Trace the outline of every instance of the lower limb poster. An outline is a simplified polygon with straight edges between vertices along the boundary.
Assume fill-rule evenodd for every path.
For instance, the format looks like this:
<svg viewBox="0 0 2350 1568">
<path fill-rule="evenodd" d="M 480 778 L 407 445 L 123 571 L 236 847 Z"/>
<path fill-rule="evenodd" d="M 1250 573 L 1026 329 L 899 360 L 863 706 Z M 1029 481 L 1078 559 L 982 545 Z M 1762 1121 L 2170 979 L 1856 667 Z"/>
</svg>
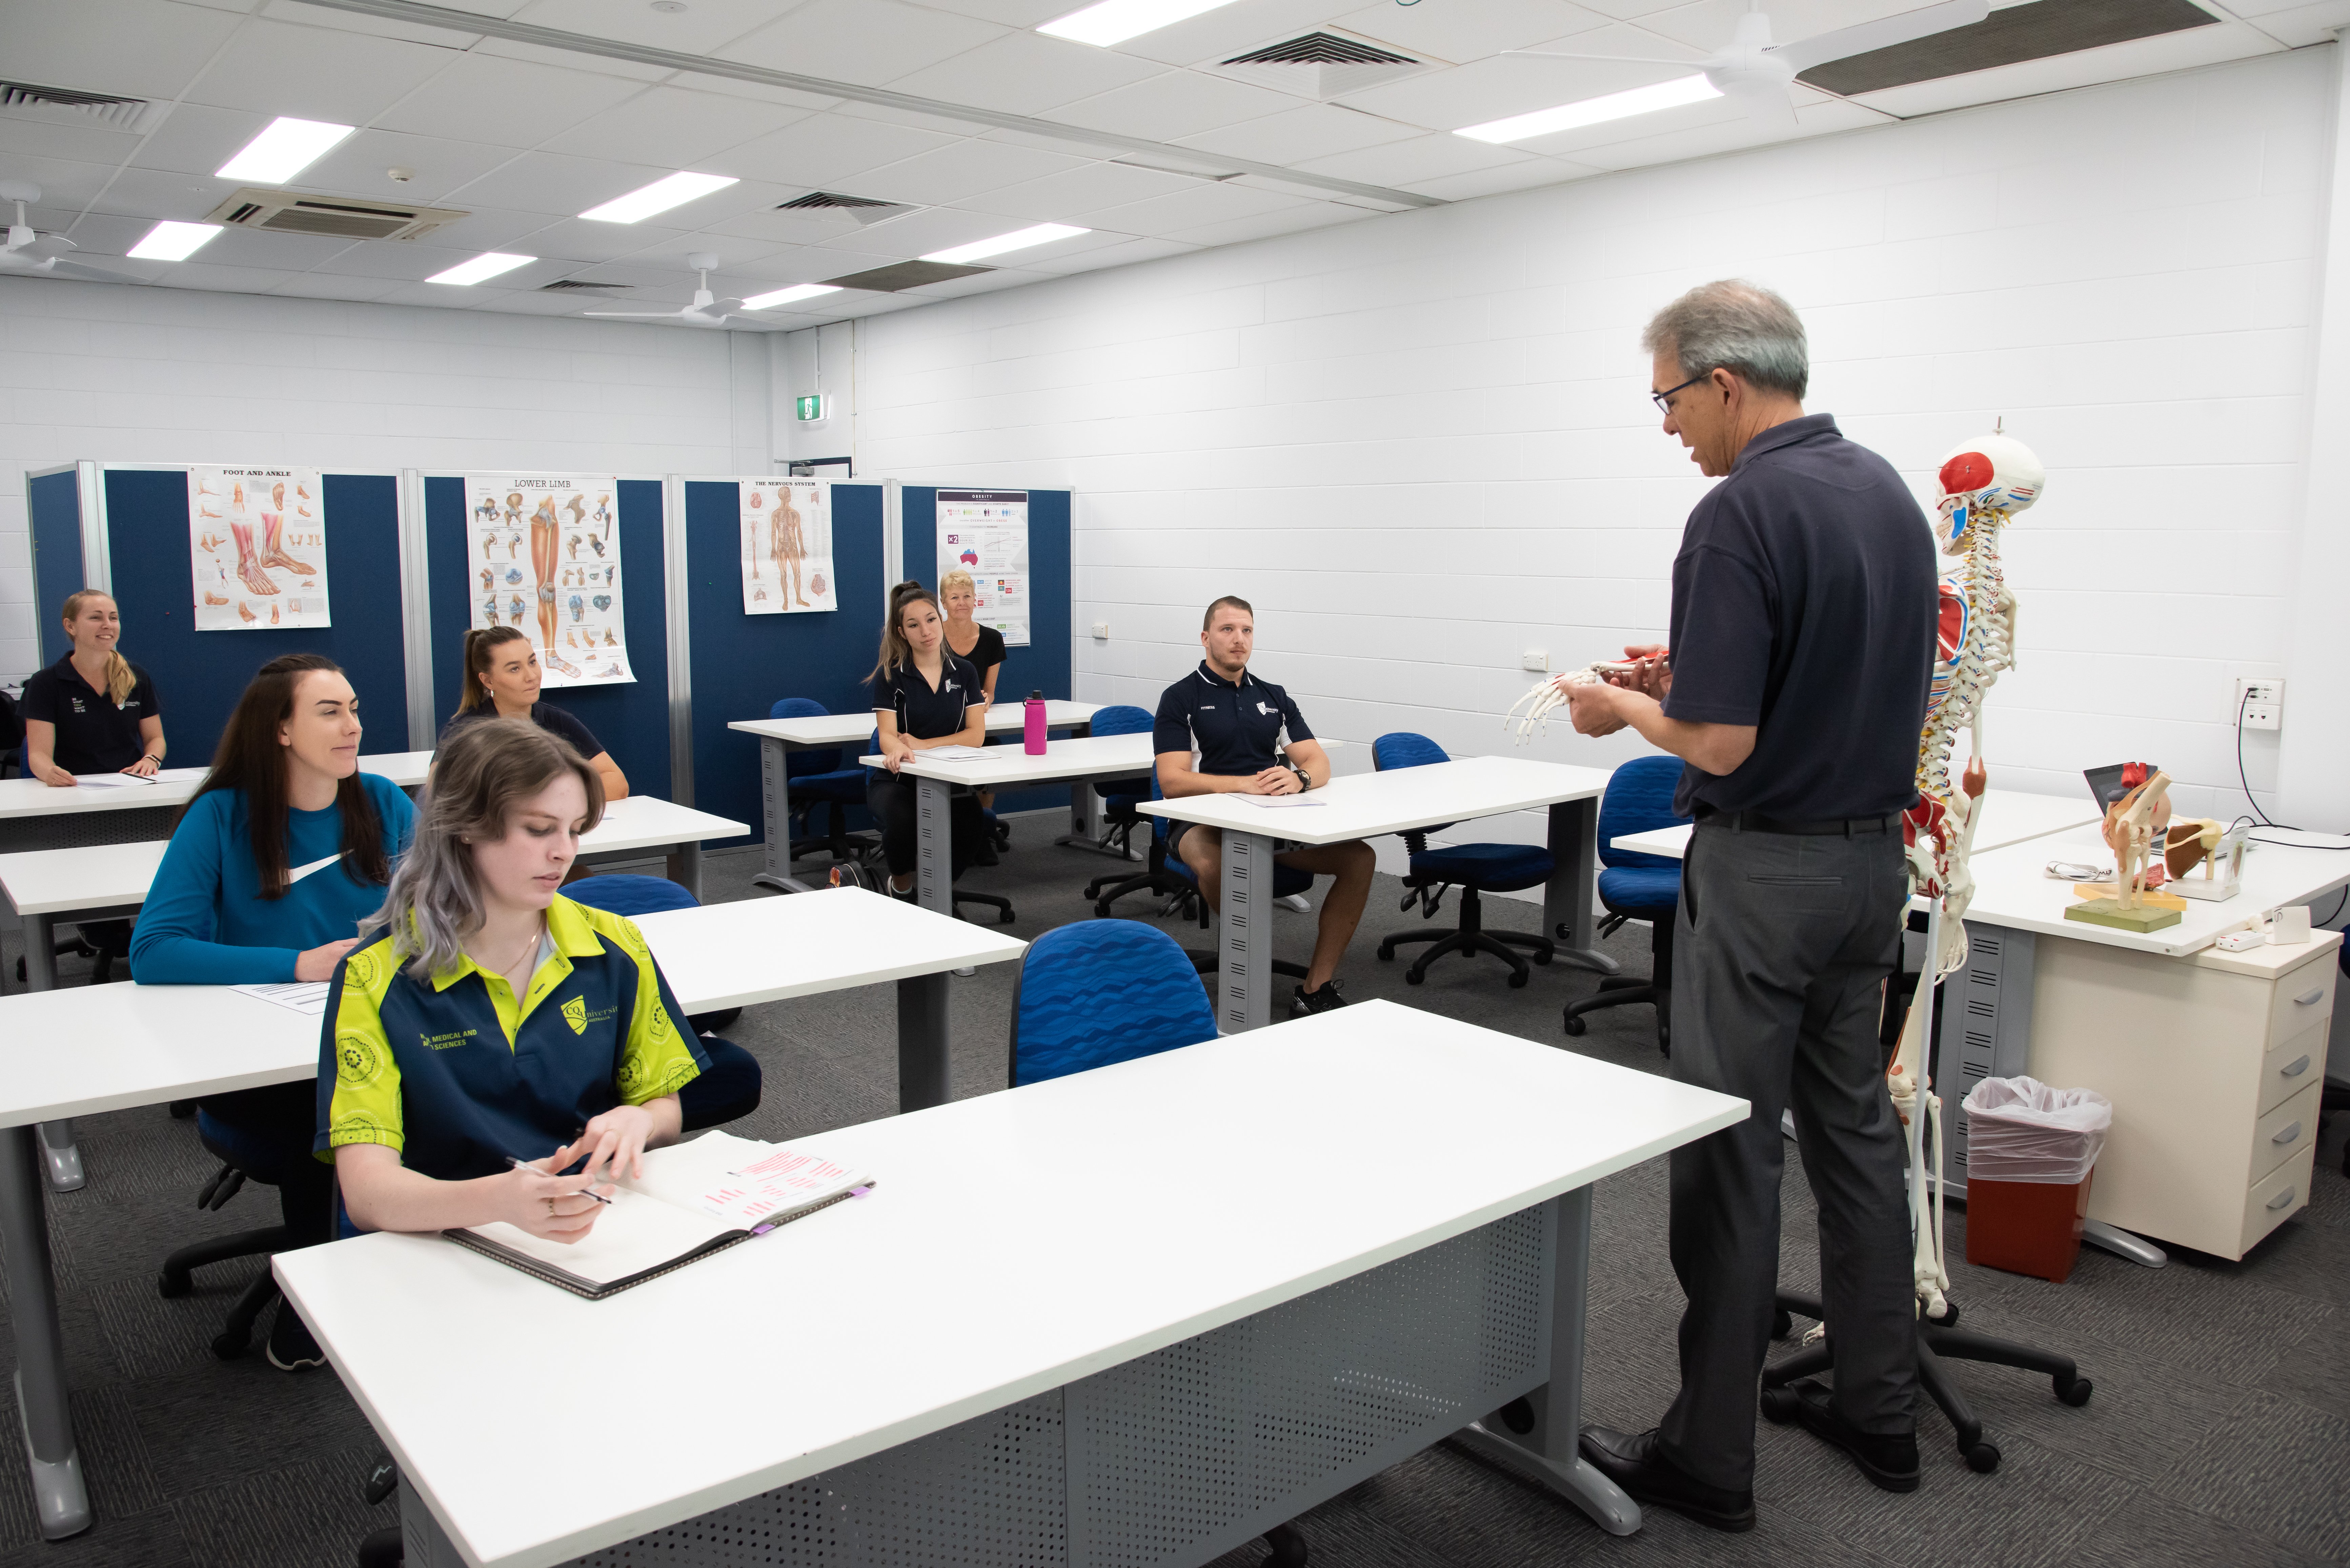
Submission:
<svg viewBox="0 0 2350 1568">
<path fill-rule="evenodd" d="M 835 575 L 833 570 L 830 481 L 821 480 L 745 479 L 739 482 L 743 612 L 754 615 L 830 611 L 837 608 Z"/>
<path fill-rule="evenodd" d="M 941 489 L 936 495 L 937 580 L 958 566 L 971 573 L 976 588 L 975 621 L 999 630 L 1008 646 L 1026 646 L 1030 640 L 1030 593 L 1028 551 L 1028 493 L 1024 491 L 960 491 Z"/>
<path fill-rule="evenodd" d="M 470 625 L 476 630 L 507 624 L 524 631 L 536 645 L 546 689 L 634 680 L 628 659 L 616 503 L 619 488 L 615 476 L 468 475 L 464 481 L 469 516 Z"/>
<path fill-rule="evenodd" d="M 194 628 L 200 631 L 324 627 L 330 625 L 320 472 L 281 468 L 201 466 L 187 471 Z"/>
</svg>

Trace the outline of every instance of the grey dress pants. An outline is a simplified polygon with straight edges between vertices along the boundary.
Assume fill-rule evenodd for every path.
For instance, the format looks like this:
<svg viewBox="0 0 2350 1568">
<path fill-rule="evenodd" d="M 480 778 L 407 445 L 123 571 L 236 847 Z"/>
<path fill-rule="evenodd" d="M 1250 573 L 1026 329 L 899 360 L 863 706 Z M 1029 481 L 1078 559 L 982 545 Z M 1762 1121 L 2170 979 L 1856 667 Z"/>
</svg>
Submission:
<svg viewBox="0 0 2350 1568">
<path fill-rule="evenodd" d="M 1912 1270 L 1902 1128 L 1885 1085 L 1878 1033 L 1882 987 L 1898 955 L 1907 896 L 1899 832 L 1809 836 L 1738 830 L 1717 818 L 1699 823 L 1685 859 L 1674 942 L 1672 1070 L 1676 1079 L 1749 1100 L 1748 1120 L 1674 1151 L 1670 1160 L 1670 1258 L 1688 1303 L 1678 1333 L 1682 1386 L 1659 1426 L 1660 1448 L 1686 1474 L 1712 1486 L 1744 1491 L 1752 1486 L 1759 1377 L 1769 1342 L 1780 1251 L 1783 1108 L 1793 1106 L 1806 1174 L 1817 1202 L 1823 1300 L 1835 1351 L 1833 1406 L 1859 1431 L 1885 1436 L 1912 1431 L 1916 1378 Z"/>
</svg>

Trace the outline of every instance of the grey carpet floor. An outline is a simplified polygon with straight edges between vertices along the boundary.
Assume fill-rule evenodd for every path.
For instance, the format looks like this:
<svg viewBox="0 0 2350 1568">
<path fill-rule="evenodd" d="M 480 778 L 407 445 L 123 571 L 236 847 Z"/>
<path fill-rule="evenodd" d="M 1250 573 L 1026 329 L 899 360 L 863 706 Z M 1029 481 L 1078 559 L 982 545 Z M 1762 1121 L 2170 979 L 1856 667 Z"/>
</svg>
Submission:
<svg viewBox="0 0 2350 1568">
<path fill-rule="evenodd" d="M 1838 1455 L 1797 1431 L 1760 1425 L 1757 1531 L 1726 1538 L 1656 1511 L 1637 1537 L 1610 1539 L 1568 1508 L 1446 1445 L 1435 1447 L 1337 1497 L 1299 1521 L 1317 1563 L 1336 1568 L 1515 1568 L 1519 1565 L 1774 1563 L 1813 1568 L 1941 1562 L 2077 1568 L 2110 1565 L 2350 1563 L 2350 1199 L 2337 1128 L 2323 1151 L 2312 1205 L 2239 1264 L 2186 1254 L 2155 1272 L 2091 1251 L 2062 1287 L 1963 1264 L 1964 1214 L 1952 1214 L 1950 1250 L 1967 1327 L 2072 1353 L 2097 1387 L 2086 1408 L 2061 1406 L 2042 1376 L 1965 1365 L 1956 1374 L 2005 1459 L 1995 1475 L 1974 1475 L 1958 1458 L 1939 1411 L 1921 1411 L 1924 1486 L 1907 1498 L 1877 1493 Z M 224 1364 L 207 1346 L 255 1264 L 228 1262 L 200 1272 L 194 1295 L 167 1302 L 154 1289 L 161 1254 L 202 1236 L 274 1223 L 274 1195 L 250 1188 L 216 1215 L 192 1207 L 212 1167 L 189 1124 L 154 1106 L 81 1121 L 89 1185 L 51 1201 L 52 1224 L 76 1417 L 98 1522 L 78 1539 L 45 1544 L 35 1532 L 17 1421 L 0 1418 L 0 1568 L 346 1568 L 360 1535 L 392 1520 L 359 1495 L 377 1443 L 331 1371 L 281 1375 L 256 1355 Z M 1633 1429 L 1652 1424 L 1676 1385 L 1674 1335 L 1680 1301 L 1665 1253 L 1666 1170 L 1655 1160 L 1597 1188 L 1586 1416 Z M 728 1033 L 764 1063 L 765 1103 L 738 1131 L 768 1138 L 801 1136 L 889 1114 L 895 1082 L 894 1008 L 885 989 L 756 1007 Z M 1590 974 L 1555 965 L 1513 992 L 1494 960 L 1444 960 L 1418 988 L 1372 955 L 1378 934 L 1425 926 L 1397 910 L 1399 885 L 1383 877 L 1343 976 L 1352 996 L 1388 998 L 1640 1070 L 1660 1070 L 1648 1008 L 1602 1012 L 1581 1040 L 1562 1035 L 1560 1005 L 1596 988 Z M 1089 914 L 1079 889 L 1110 863 L 1048 843 L 1057 821 L 1019 820 L 1014 852 L 963 885 L 1012 897 L 1024 937 Z M 953 984 L 957 1094 L 985 1094 L 1001 1084 L 1012 968 L 1001 965 Z M 1816 1273 L 1814 1210 L 1794 1148 L 1788 1147 L 1782 1279 L 1808 1286 Z M 753 855 L 712 857 L 706 891 L 712 900 L 752 897 Z M 1313 918 L 1284 912 L 1277 922 L 1283 957 L 1306 957 Z M 1645 930 L 1630 927 L 1608 944 L 1629 973 L 1646 972 Z M 1492 900 L 1490 924 L 1533 930 L 1532 906 Z M 1263 1556 L 1253 1543 L 1216 1565 L 1243 1568 Z M 87 976 L 87 963 L 68 961 L 66 984 Z"/>
</svg>

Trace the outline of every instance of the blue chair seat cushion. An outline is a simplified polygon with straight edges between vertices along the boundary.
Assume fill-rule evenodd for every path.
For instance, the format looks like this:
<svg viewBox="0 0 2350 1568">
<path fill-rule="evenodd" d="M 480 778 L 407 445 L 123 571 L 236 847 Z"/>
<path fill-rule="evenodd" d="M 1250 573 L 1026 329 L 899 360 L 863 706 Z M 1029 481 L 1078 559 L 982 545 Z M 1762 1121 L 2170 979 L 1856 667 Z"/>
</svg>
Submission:
<svg viewBox="0 0 2350 1568">
<path fill-rule="evenodd" d="M 288 1160 L 308 1158 L 307 1151 L 291 1146 L 284 1137 L 274 1137 L 261 1128 L 244 1127 L 200 1107 L 196 1117 L 200 1141 L 208 1151 L 245 1173 L 253 1180 L 274 1186 L 279 1183 Z"/>
<path fill-rule="evenodd" d="M 680 884 L 660 877 L 626 873 L 605 873 L 583 878 L 566 887 L 564 894 L 575 902 L 628 917 L 699 907 L 691 893 Z"/>
<path fill-rule="evenodd" d="M 866 800 L 868 771 L 860 767 L 846 770 L 794 777 L 789 780 L 791 796 L 795 802 L 822 800 L 863 805 Z"/>
<path fill-rule="evenodd" d="M 1284 897 L 1303 894 L 1310 890 L 1313 884 L 1313 873 L 1275 863 L 1274 897 Z M 1197 887 L 1198 879 L 1191 867 L 1176 854 L 1170 853 L 1164 857 L 1167 870 Z"/>
<path fill-rule="evenodd" d="M 1046 933 L 1034 941 L 1021 962 L 1014 1004 L 1014 1081 L 1029 1085 L 1216 1038 L 1214 1013 L 1191 962 L 1170 936 L 1141 922 L 1107 919 L 1078 921 Z"/>
<path fill-rule="evenodd" d="M 1640 919 L 1671 914 L 1677 908 L 1681 872 L 1676 863 L 1660 867 L 1644 866 L 1604 868 L 1597 879 L 1597 892 L 1608 910 Z"/>
<path fill-rule="evenodd" d="M 1492 891 L 1515 891 L 1547 881 L 1555 870 L 1555 859 L 1546 849 L 1532 846 L 1493 843 L 1437 846 L 1410 857 L 1411 875 L 1424 882 L 1451 882 Z"/>
</svg>

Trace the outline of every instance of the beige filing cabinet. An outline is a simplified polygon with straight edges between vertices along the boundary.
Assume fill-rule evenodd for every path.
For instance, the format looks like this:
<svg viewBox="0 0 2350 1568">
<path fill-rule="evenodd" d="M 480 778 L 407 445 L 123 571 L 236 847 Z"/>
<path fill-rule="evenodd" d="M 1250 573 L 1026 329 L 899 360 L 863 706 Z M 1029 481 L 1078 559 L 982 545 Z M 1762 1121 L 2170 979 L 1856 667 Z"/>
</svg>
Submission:
<svg viewBox="0 0 2350 1568">
<path fill-rule="evenodd" d="M 2095 1168 L 2088 1214 L 2122 1229 L 2235 1261 L 2308 1201 L 2341 935 L 2320 931 L 2310 943 L 2229 953 L 2211 948 L 2176 959 L 2081 940 L 2043 941 L 2033 984 L 2032 1075 L 2054 1086 L 2095 1088 L 2114 1102 L 2114 1124 Z"/>
</svg>

